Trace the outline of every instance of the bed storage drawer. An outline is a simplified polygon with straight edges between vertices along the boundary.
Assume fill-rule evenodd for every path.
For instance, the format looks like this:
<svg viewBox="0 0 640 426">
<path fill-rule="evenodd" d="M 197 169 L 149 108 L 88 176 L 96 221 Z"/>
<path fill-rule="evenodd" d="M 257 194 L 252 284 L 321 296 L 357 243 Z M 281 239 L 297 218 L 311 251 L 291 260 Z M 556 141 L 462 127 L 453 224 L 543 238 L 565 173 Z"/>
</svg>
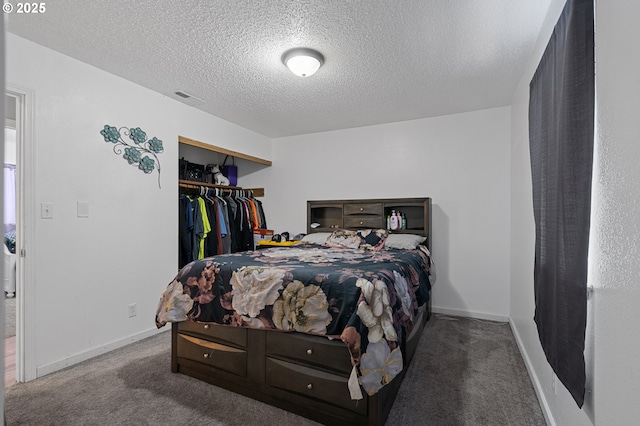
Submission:
<svg viewBox="0 0 640 426">
<path fill-rule="evenodd" d="M 367 399 L 359 400 L 351 400 L 348 388 L 348 376 L 343 376 L 331 374 L 297 364 L 267 357 L 266 362 L 266 380 L 268 385 L 333 404 L 364 415 L 367 415 Z"/>
<path fill-rule="evenodd" d="M 177 338 L 178 342 L 177 357 L 184 358 L 208 365 L 223 370 L 230 372 L 242 377 L 247 377 L 247 356 L 246 351 L 205 340 L 188 335 L 178 334 Z"/>
<path fill-rule="evenodd" d="M 346 345 L 340 340 L 330 340 L 327 338 L 316 336 L 310 336 L 302 334 L 286 333 L 273 331 L 267 333 L 266 346 L 267 356 L 273 356 L 287 358 L 303 363 L 316 365 L 348 374 L 351 372 L 352 368 L 349 351 Z"/>
<path fill-rule="evenodd" d="M 247 344 L 247 330 L 243 328 L 221 325 L 213 323 L 207 323 L 187 321 L 178 323 L 178 332 L 199 335 L 209 340 L 212 339 L 223 343 L 227 342 L 235 346 L 246 348 Z"/>
<path fill-rule="evenodd" d="M 344 204 L 344 216 L 353 215 L 374 215 L 383 216 L 383 203 L 351 203 L 349 204 Z"/>
<path fill-rule="evenodd" d="M 343 220 L 344 220 L 344 228 L 384 228 L 383 217 L 381 216 L 365 216 L 360 215 L 356 216 L 345 216 Z"/>
</svg>

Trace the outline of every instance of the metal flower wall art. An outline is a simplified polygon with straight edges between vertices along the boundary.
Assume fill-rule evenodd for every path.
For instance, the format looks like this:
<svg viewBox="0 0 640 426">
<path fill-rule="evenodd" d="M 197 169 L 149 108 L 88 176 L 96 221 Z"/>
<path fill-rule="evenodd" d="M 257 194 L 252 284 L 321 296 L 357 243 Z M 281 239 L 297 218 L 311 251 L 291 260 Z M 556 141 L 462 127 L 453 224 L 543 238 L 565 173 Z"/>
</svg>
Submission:
<svg viewBox="0 0 640 426">
<path fill-rule="evenodd" d="M 138 127 L 134 128 L 121 127 L 120 129 L 106 124 L 100 132 L 106 142 L 115 144 L 113 150 L 117 155 L 121 155 L 131 165 L 138 168 L 146 174 L 151 174 L 157 167 L 158 175 L 158 186 L 160 187 L 160 163 L 156 154 L 162 153 L 164 149 L 162 140 L 155 137 L 148 140 L 145 132 Z M 126 141 L 127 136 L 132 142 Z"/>
</svg>

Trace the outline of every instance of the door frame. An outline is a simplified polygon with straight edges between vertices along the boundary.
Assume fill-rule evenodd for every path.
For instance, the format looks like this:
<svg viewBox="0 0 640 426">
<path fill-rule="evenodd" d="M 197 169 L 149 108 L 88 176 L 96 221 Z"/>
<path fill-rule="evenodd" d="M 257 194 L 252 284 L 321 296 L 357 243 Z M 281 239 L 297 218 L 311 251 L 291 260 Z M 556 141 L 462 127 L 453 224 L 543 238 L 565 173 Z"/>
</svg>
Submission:
<svg viewBox="0 0 640 426">
<path fill-rule="evenodd" d="M 34 258 L 35 236 L 35 153 L 34 144 L 35 124 L 34 115 L 35 95 L 33 90 L 6 83 L 5 88 L 5 94 L 16 98 L 16 230 L 16 309 L 16 380 L 21 383 L 37 379 L 35 341 L 35 330 L 36 320 L 35 315 L 27 315 L 35 311 L 35 287 L 34 280 L 36 263 Z"/>
</svg>

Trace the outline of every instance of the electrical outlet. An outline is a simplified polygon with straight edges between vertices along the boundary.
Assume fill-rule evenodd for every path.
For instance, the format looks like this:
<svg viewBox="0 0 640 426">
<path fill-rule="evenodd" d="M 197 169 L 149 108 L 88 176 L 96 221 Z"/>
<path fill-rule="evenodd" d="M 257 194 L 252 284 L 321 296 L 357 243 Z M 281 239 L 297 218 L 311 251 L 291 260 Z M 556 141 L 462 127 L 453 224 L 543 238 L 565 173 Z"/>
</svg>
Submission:
<svg viewBox="0 0 640 426">
<path fill-rule="evenodd" d="M 128 314 L 129 318 L 134 317 L 137 315 L 137 306 L 135 303 L 128 305 Z"/>
</svg>

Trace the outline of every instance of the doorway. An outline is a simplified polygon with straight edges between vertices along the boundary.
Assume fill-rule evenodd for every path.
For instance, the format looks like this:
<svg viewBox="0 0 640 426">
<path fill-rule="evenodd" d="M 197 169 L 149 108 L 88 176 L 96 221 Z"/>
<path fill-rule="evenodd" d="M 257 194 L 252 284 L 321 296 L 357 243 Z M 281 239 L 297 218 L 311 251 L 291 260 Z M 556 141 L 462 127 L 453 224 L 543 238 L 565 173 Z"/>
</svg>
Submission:
<svg viewBox="0 0 640 426">
<path fill-rule="evenodd" d="M 14 302 L 15 334 L 14 345 L 15 351 L 13 369 L 15 376 L 12 382 L 24 382 L 36 379 L 37 374 L 33 336 L 35 329 L 35 319 L 29 317 L 28 312 L 34 312 L 35 289 L 34 280 L 34 260 L 30 248 L 34 246 L 35 212 L 35 175 L 33 138 L 34 128 L 34 91 L 7 83 L 5 87 L 5 102 L 9 102 L 6 115 L 9 115 L 11 110 L 15 112 L 15 119 L 13 123 L 15 127 L 15 245 L 15 291 Z M 5 358 L 5 374 L 9 364 Z"/>
<path fill-rule="evenodd" d="M 4 380 L 5 388 L 16 383 L 16 271 L 17 257 L 16 253 L 17 223 L 16 219 L 17 207 L 17 188 L 16 181 L 17 147 L 18 135 L 18 110 L 19 98 L 5 94 L 5 120 L 4 169 L 4 212 L 3 231 L 4 253 L 3 301 L 5 305 L 4 354 Z"/>
</svg>

